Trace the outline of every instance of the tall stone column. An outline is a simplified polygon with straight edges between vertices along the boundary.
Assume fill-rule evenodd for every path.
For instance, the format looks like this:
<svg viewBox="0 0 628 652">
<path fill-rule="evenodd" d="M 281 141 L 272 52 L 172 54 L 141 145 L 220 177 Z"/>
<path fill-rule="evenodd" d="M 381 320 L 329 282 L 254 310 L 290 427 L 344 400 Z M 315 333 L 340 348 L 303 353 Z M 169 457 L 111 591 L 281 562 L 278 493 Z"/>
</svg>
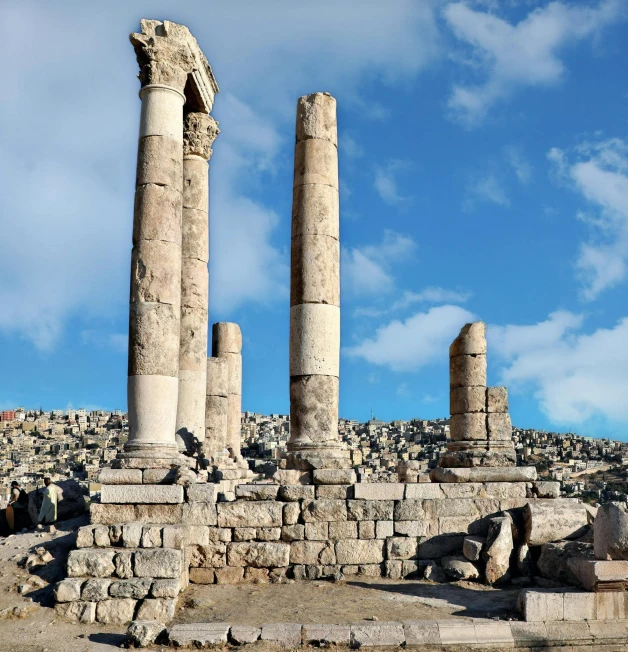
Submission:
<svg viewBox="0 0 628 652">
<path fill-rule="evenodd" d="M 233 459 L 239 459 L 241 452 L 242 379 L 242 335 L 238 323 L 221 322 L 213 324 L 212 341 L 212 357 L 226 358 L 228 366 L 228 381 L 227 428 L 226 445 Z"/>
<path fill-rule="evenodd" d="M 228 360 L 224 357 L 209 357 L 207 361 L 207 374 L 205 420 L 206 433 L 203 445 L 203 453 L 206 458 L 222 457 L 227 445 L 228 419 L 228 373 L 229 369 Z"/>
<path fill-rule="evenodd" d="M 297 105 L 292 221 L 290 315 L 290 431 L 288 465 L 305 468 L 340 468 L 349 465 L 348 453 L 340 443 L 338 430 L 339 353 L 340 349 L 340 263 L 338 169 L 336 101 L 329 93 L 317 93 L 299 98 Z"/>
<path fill-rule="evenodd" d="M 211 145 L 219 132 L 216 121 L 207 113 L 191 112 L 186 114 L 183 127 L 183 199 L 182 224 L 181 309 L 178 401 L 176 431 L 189 450 L 195 450 L 194 441 L 202 442 L 205 436 L 205 419 L 208 323 L 208 281 L 209 239 L 208 206 L 208 162 L 212 153 Z"/>
</svg>

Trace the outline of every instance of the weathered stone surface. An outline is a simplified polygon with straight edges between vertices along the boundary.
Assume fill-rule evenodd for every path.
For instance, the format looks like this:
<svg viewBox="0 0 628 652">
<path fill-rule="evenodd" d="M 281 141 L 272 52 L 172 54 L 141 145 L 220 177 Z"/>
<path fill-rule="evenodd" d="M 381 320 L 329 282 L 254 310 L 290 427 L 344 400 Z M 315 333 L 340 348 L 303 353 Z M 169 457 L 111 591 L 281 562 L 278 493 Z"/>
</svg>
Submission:
<svg viewBox="0 0 628 652">
<path fill-rule="evenodd" d="M 315 500 L 313 501 L 304 501 L 302 508 L 302 515 L 305 522 L 324 521 L 343 521 L 347 520 L 347 505 L 346 501 L 338 500 Z"/>
<path fill-rule="evenodd" d="M 483 440 L 487 440 L 487 416 L 483 413 L 465 413 L 461 414 L 452 414 L 450 420 L 450 439 L 453 441 L 462 441 Z"/>
<path fill-rule="evenodd" d="M 217 505 L 218 511 L 218 525 L 221 527 L 281 527 L 282 523 L 282 506 L 280 502 L 262 501 L 236 501 L 228 503 L 220 503 Z"/>
<path fill-rule="evenodd" d="M 61 581 L 56 584 L 54 588 L 54 598 L 57 603 L 80 601 L 81 595 L 81 589 L 85 580 L 82 578 L 70 578 Z"/>
<path fill-rule="evenodd" d="M 506 387 L 486 387 L 486 411 L 489 413 L 508 413 L 508 392 Z"/>
<path fill-rule="evenodd" d="M 107 484 L 119 484 L 123 485 L 138 484 L 142 484 L 142 471 L 139 469 L 114 469 L 107 467 L 100 470 L 98 478 L 98 482 L 104 485 Z"/>
<path fill-rule="evenodd" d="M 213 544 L 193 546 L 189 562 L 190 566 L 195 568 L 202 567 L 209 568 L 222 567 L 226 565 L 226 545 L 223 543 L 211 543 Z"/>
<path fill-rule="evenodd" d="M 182 571 L 182 564 L 183 560 L 181 551 L 170 549 L 148 549 L 136 551 L 134 555 L 134 572 L 137 577 L 170 578 L 179 578 Z"/>
<path fill-rule="evenodd" d="M 230 629 L 229 636 L 230 640 L 237 645 L 241 645 L 251 643 L 253 643 L 258 640 L 261 634 L 261 628 L 258 628 L 245 625 L 232 625 Z"/>
<path fill-rule="evenodd" d="M 196 647 L 194 648 L 207 647 L 227 643 L 228 638 L 229 626 L 227 623 L 190 623 L 186 624 L 179 624 L 172 626 L 169 630 L 169 641 L 172 646 L 177 647 Z"/>
<path fill-rule="evenodd" d="M 127 630 L 127 634 L 136 647 L 146 647 L 152 644 L 165 632 L 166 628 L 164 624 L 152 621 L 142 621 L 136 620 L 131 623 Z"/>
<path fill-rule="evenodd" d="M 132 578 L 130 579 L 114 581 L 109 585 L 109 595 L 114 598 L 126 598 L 141 599 L 146 597 L 151 589 L 152 579 L 148 578 Z"/>
<path fill-rule="evenodd" d="M 595 558 L 603 560 L 628 560 L 628 515 L 625 504 L 612 502 L 602 504 L 598 509 L 594 524 L 594 546 Z"/>
<path fill-rule="evenodd" d="M 273 642 L 282 647 L 288 647 L 292 648 L 300 645 L 301 641 L 301 633 L 302 627 L 300 624 L 284 623 L 275 623 L 262 626 L 261 640 L 269 641 Z"/>
<path fill-rule="evenodd" d="M 215 485 L 210 483 L 199 483 L 195 484 L 191 484 L 186 491 L 188 502 L 195 502 L 216 503 L 216 498 Z"/>
<path fill-rule="evenodd" d="M 484 322 L 479 321 L 477 322 L 469 323 L 463 326 L 459 334 L 449 347 L 449 356 L 486 354 L 487 350 L 486 343 L 486 326 Z"/>
<path fill-rule="evenodd" d="M 176 611 L 176 600 L 165 598 L 154 599 L 146 598 L 140 604 L 137 613 L 137 620 L 152 620 L 158 622 L 167 622 L 173 619 Z"/>
<path fill-rule="evenodd" d="M 85 624 L 90 624 L 95 622 L 96 618 L 96 603 L 92 602 L 75 601 L 73 602 L 69 602 L 59 603 L 55 605 L 55 611 L 57 615 L 71 622 L 79 622 Z"/>
<path fill-rule="evenodd" d="M 512 426 L 510 416 L 508 413 L 489 413 L 487 416 L 487 429 L 489 441 L 512 441 Z"/>
<path fill-rule="evenodd" d="M 97 603 L 96 612 L 96 620 L 101 623 L 106 624 L 125 624 L 129 623 L 133 620 L 136 604 L 136 600 L 128 598 L 123 599 L 111 599 L 102 601 Z"/>
<path fill-rule="evenodd" d="M 371 623 L 363 623 L 351 626 L 351 635 L 352 647 L 359 647 L 400 646 L 405 640 L 403 624 L 395 622 L 375 622 Z"/>
<path fill-rule="evenodd" d="M 442 568 L 448 576 L 455 580 L 470 580 L 479 578 L 479 572 L 474 564 L 463 556 L 449 556 L 442 559 Z"/>
<path fill-rule="evenodd" d="M 114 550 L 79 549 L 70 551 L 67 562 L 67 569 L 68 577 L 108 577 L 113 575 L 115 568 L 113 559 L 116 554 Z"/>
<path fill-rule="evenodd" d="M 96 602 L 107 599 L 109 595 L 109 588 L 111 583 L 111 579 L 103 579 L 99 578 L 97 579 L 90 579 L 85 582 L 82 589 L 81 598 L 86 601 Z"/>
<path fill-rule="evenodd" d="M 273 484 L 241 484 L 236 487 L 236 498 L 244 500 L 255 501 L 269 501 L 276 500 L 279 488 L 279 485 Z"/>
<path fill-rule="evenodd" d="M 394 501 L 390 500 L 386 501 L 382 500 L 346 500 L 348 520 L 356 520 L 360 521 L 367 520 L 393 520 L 394 505 Z M 400 519 L 395 513 L 395 520 Z"/>
<path fill-rule="evenodd" d="M 486 545 L 483 556 L 486 562 L 486 570 L 485 568 L 486 581 L 490 584 L 498 583 L 507 579 L 509 575 L 510 559 L 514 546 L 510 519 L 506 517 L 498 517 L 490 519 Z"/>
<path fill-rule="evenodd" d="M 336 559 L 338 564 L 377 564 L 384 561 L 384 542 L 378 539 L 366 540 L 341 540 L 335 543 Z"/>
<path fill-rule="evenodd" d="M 314 500 L 315 496 L 315 487 L 311 485 L 298 484 L 294 485 L 281 485 L 279 489 L 279 498 L 284 501 L 291 502 L 296 502 L 300 500 Z"/>
<path fill-rule="evenodd" d="M 450 389 L 454 389 L 459 387 L 486 386 L 487 368 L 485 355 L 460 355 L 450 359 Z"/>
<path fill-rule="evenodd" d="M 473 536 L 465 536 L 463 544 L 463 556 L 470 561 L 479 561 L 483 547 L 485 543 L 485 539 L 483 537 Z"/>
<path fill-rule="evenodd" d="M 298 564 L 309 565 L 307 564 L 322 565 L 336 564 L 336 557 L 334 545 L 328 541 L 295 541 L 290 544 L 290 554 L 289 559 L 291 565 Z"/>
<path fill-rule="evenodd" d="M 534 546 L 561 540 L 567 538 L 577 538 L 585 533 L 588 523 L 587 512 L 583 504 L 565 499 L 531 500 L 524 508 L 525 537 L 527 545 Z"/>
<path fill-rule="evenodd" d="M 289 565 L 291 546 L 285 543 L 263 542 L 245 542 L 241 543 L 231 543 L 227 545 L 228 564 L 231 566 L 250 566 L 255 568 L 284 567 Z"/>
<path fill-rule="evenodd" d="M 391 537 L 386 539 L 386 558 L 392 560 L 405 560 L 418 558 L 418 547 L 420 542 L 420 538 L 410 537 Z"/>
<path fill-rule="evenodd" d="M 468 413 L 486 413 L 486 392 L 484 387 L 480 386 L 472 387 L 459 387 L 455 388 L 450 391 L 450 414 L 453 415 Z"/>
</svg>

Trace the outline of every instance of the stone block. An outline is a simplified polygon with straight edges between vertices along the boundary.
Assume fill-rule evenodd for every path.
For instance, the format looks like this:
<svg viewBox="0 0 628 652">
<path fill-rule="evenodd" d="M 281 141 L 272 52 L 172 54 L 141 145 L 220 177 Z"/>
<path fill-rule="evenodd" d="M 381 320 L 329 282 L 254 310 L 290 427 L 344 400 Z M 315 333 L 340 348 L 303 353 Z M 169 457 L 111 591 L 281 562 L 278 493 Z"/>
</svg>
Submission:
<svg viewBox="0 0 628 652">
<path fill-rule="evenodd" d="M 57 615 L 71 622 L 75 622 L 79 623 L 88 624 L 94 623 L 96 619 L 96 603 L 92 602 L 75 601 L 71 602 L 59 603 L 55 605 L 55 611 Z"/>
<path fill-rule="evenodd" d="M 359 521 L 366 520 L 393 520 L 394 501 L 374 500 L 347 500 L 346 503 L 348 520 L 355 520 Z"/>
<path fill-rule="evenodd" d="M 486 413 L 486 395 L 485 388 L 480 385 L 475 387 L 459 387 L 455 388 L 450 391 L 450 414 L 453 415 L 468 413 Z"/>
<path fill-rule="evenodd" d="M 83 585 L 81 594 L 81 598 L 86 601 L 96 602 L 107 599 L 109 596 L 109 588 L 111 583 L 111 579 L 96 578 L 92 579 L 88 579 Z"/>
<path fill-rule="evenodd" d="M 305 538 L 308 540 L 315 540 L 326 541 L 329 537 L 329 522 L 325 521 L 318 522 L 309 522 L 305 523 Z"/>
<path fill-rule="evenodd" d="M 302 627 L 300 624 L 286 623 L 275 623 L 262 626 L 261 640 L 272 642 L 282 647 L 291 648 L 298 647 L 301 643 L 301 635 Z"/>
<path fill-rule="evenodd" d="M 250 566 L 255 568 L 284 567 L 289 565 L 291 546 L 295 544 L 268 542 L 245 542 L 241 543 L 230 543 L 227 547 L 228 562 L 229 566 Z"/>
<path fill-rule="evenodd" d="M 297 502 L 301 500 L 315 500 L 315 489 L 314 485 L 300 484 L 294 485 L 281 485 L 279 488 L 279 499 L 288 502 Z"/>
<path fill-rule="evenodd" d="M 563 596 L 564 621 L 586 621 L 596 619 L 596 594 L 588 592 L 565 592 Z"/>
<path fill-rule="evenodd" d="M 98 602 L 96 608 L 96 619 L 99 623 L 106 624 L 128 624 L 133 620 L 134 616 L 135 608 L 137 601 L 130 598 L 123 598 L 121 599 L 111 599 Z"/>
<path fill-rule="evenodd" d="M 508 391 L 506 387 L 486 387 L 486 411 L 489 413 L 508 413 L 509 406 L 508 405 Z"/>
<path fill-rule="evenodd" d="M 376 538 L 376 522 L 371 520 L 366 521 L 358 521 L 358 530 L 360 539 L 372 539 Z M 390 521 L 381 521 L 384 523 L 388 523 Z"/>
<path fill-rule="evenodd" d="M 113 598 L 131 598 L 136 600 L 145 598 L 149 593 L 152 583 L 152 578 L 133 578 L 129 579 L 119 580 L 112 581 L 109 587 L 109 595 Z"/>
<path fill-rule="evenodd" d="M 172 646 L 176 647 L 199 648 L 222 645 L 227 643 L 228 638 L 229 626 L 227 623 L 187 623 L 172 626 L 169 630 L 169 641 Z"/>
<path fill-rule="evenodd" d="M 394 523 L 391 519 L 391 521 L 376 521 L 376 533 L 375 538 L 380 539 L 385 539 L 394 535 Z"/>
<path fill-rule="evenodd" d="M 104 485 L 123 485 L 142 484 L 142 469 L 115 469 L 106 467 L 101 469 L 98 478 L 98 482 Z"/>
<path fill-rule="evenodd" d="M 487 429 L 489 441 L 506 441 L 510 442 L 512 439 L 512 426 L 510 416 L 508 413 L 489 413 L 487 417 Z"/>
<path fill-rule="evenodd" d="M 177 603 L 176 599 L 162 598 L 153 599 L 147 598 L 142 600 L 137 611 L 137 620 L 143 620 L 161 622 L 168 622 L 174 618 Z"/>
<path fill-rule="evenodd" d="M 150 592 L 152 598 L 176 598 L 182 589 L 182 582 L 177 579 L 158 579 L 153 581 Z"/>
<path fill-rule="evenodd" d="M 378 564 L 384 561 L 384 541 L 376 539 L 366 540 L 359 539 L 357 540 L 343 540 L 337 541 L 335 545 L 337 564 Z"/>
<path fill-rule="evenodd" d="M 303 624 L 303 642 L 308 645 L 315 645 L 321 647 L 344 645 L 349 646 L 351 638 L 351 629 L 350 625 L 313 625 Z"/>
<path fill-rule="evenodd" d="M 65 579 L 57 583 L 54 588 L 54 598 L 56 603 L 72 602 L 79 601 L 81 597 L 81 589 L 85 580 L 82 578 L 68 578 L 70 579 Z"/>
<path fill-rule="evenodd" d="M 118 578 L 125 579 L 133 577 L 133 563 L 134 553 L 130 551 L 123 551 L 117 553 L 114 558 L 115 574 Z"/>
<path fill-rule="evenodd" d="M 200 525 L 213 526 L 217 524 L 217 508 L 216 504 L 208 502 L 191 502 L 183 505 L 182 522 L 186 524 L 195 525 Z"/>
<path fill-rule="evenodd" d="M 218 525 L 222 527 L 282 527 L 282 506 L 280 502 L 262 501 L 234 501 L 236 502 L 222 503 L 218 503 Z"/>
<path fill-rule="evenodd" d="M 453 441 L 483 441 L 487 439 L 487 418 L 485 414 L 481 413 L 465 413 L 461 414 L 452 414 L 450 420 L 450 439 Z"/>
<path fill-rule="evenodd" d="M 445 497 L 440 483 L 432 483 L 426 482 L 424 483 L 411 483 L 406 485 L 405 494 L 405 498 L 412 500 L 433 499 L 437 499 Z"/>
<path fill-rule="evenodd" d="M 403 500 L 406 486 L 404 483 L 359 483 L 354 486 L 354 498 L 357 500 L 385 501 L 398 500 Z"/>
<path fill-rule="evenodd" d="M 486 386 L 487 370 L 486 355 L 460 355 L 450 359 L 450 389 L 454 389 L 459 387 Z"/>
<path fill-rule="evenodd" d="M 115 570 L 113 559 L 116 553 L 115 550 L 78 549 L 70 551 L 67 561 L 67 573 L 68 577 L 99 577 L 103 578 L 112 576 Z"/>
<path fill-rule="evenodd" d="M 232 625 L 230 629 L 229 637 L 232 642 L 237 645 L 241 645 L 253 643 L 258 640 L 261 634 L 261 628 L 258 628 L 245 625 Z"/>
<path fill-rule="evenodd" d="M 386 555 L 387 559 L 397 559 L 399 560 L 418 559 L 418 550 L 420 539 L 412 537 L 391 537 L 386 540 Z"/>
<path fill-rule="evenodd" d="M 564 618 L 564 593 L 554 591 L 530 590 L 526 589 L 520 593 L 518 603 L 521 610 L 526 621 L 562 621 Z"/>
<path fill-rule="evenodd" d="M 192 567 L 189 571 L 189 579 L 191 583 L 198 584 L 214 584 L 215 580 L 215 569 L 211 568 L 196 568 Z"/>
<path fill-rule="evenodd" d="M 344 500 L 353 498 L 353 485 L 318 485 L 316 488 L 316 499 L 320 500 L 323 499 L 337 499 Z"/>
<path fill-rule="evenodd" d="M 252 501 L 272 501 L 277 499 L 279 485 L 275 484 L 242 484 L 237 486 L 235 491 L 237 499 Z"/>
<path fill-rule="evenodd" d="M 313 501 L 304 501 L 302 508 L 302 514 L 304 522 L 327 521 L 347 521 L 347 505 L 346 501 L 338 500 L 315 500 Z"/>
<path fill-rule="evenodd" d="M 195 568 L 201 567 L 206 568 L 211 568 L 222 567 L 226 565 L 226 544 L 222 543 L 213 543 L 208 545 L 196 546 L 191 546 L 191 556 L 189 560 L 190 567 Z"/>
<path fill-rule="evenodd" d="M 354 521 L 338 521 L 338 522 L 329 522 L 329 539 L 333 540 L 344 539 L 358 539 L 358 522 Z M 306 524 L 306 530 L 308 524 Z"/>
<path fill-rule="evenodd" d="M 210 483 L 196 483 L 188 486 L 186 490 L 187 496 L 187 500 L 192 503 L 194 502 L 205 503 L 216 503 L 216 498 L 215 485 Z"/>
<path fill-rule="evenodd" d="M 397 622 L 373 622 L 351 625 L 351 646 L 360 648 L 365 647 L 401 646 L 405 641 L 405 637 L 403 625 Z"/>
<path fill-rule="evenodd" d="M 180 550 L 168 549 L 143 549 L 135 552 L 134 557 L 134 574 L 138 577 L 169 578 L 173 578 L 178 579 L 182 572 L 183 568 L 183 555 Z"/>
<path fill-rule="evenodd" d="M 437 622 L 433 621 L 405 621 L 403 624 L 406 646 L 418 647 L 427 646 L 440 646 L 440 636 Z"/>
<path fill-rule="evenodd" d="M 293 525 L 297 524 L 300 516 L 301 510 L 300 504 L 297 502 L 291 502 L 283 505 L 283 525 Z"/>
<path fill-rule="evenodd" d="M 315 485 L 348 485 L 356 483 L 356 476 L 353 469 L 315 469 L 313 472 L 313 480 Z"/>
<path fill-rule="evenodd" d="M 309 564 L 320 565 L 336 564 L 336 559 L 335 550 L 333 544 L 328 541 L 295 541 L 290 544 L 290 565 L 298 564 L 309 565 Z"/>
</svg>

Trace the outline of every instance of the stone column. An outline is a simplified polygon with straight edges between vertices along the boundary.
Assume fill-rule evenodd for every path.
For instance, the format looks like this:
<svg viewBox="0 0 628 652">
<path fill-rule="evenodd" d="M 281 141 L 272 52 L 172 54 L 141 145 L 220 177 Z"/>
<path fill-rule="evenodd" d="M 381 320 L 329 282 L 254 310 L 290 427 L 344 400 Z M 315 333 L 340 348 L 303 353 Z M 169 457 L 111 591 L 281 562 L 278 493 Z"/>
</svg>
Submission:
<svg viewBox="0 0 628 652">
<path fill-rule="evenodd" d="M 140 64 L 142 87 L 140 94 L 142 102 L 138 151 L 131 272 L 128 389 L 129 437 L 124 449 L 126 457 L 153 458 L 178 456 L 175 434 L 178 388 L 181 280 L 181 239 L 184 88 L 188 73 L 179 65 L 176 44 L 158 44 L 147 48 L 145 34 L 132 34 L 131 38 Z"/>
<path fill-rule="evenodd" d="M 212 357 L 226 358 L 228 367 L 228 405 L 226 445 L 233 459 L 240 458 L 241 444 L 242 387 L 242 336 L 240 328 L 236 323 L 221 322 L 213 324 L 212 341 Z"/>
<path fill-rule="evenodd" d="M 297 108 L 292 219 L 290 319 L 290 415 L 291 423 L 288 465 L 306 468 L 337 468 L 348 465 L 348 453 L 341 445 L 338 432 L 339 353 L 340 349 L 340 273 L 339 211 L 336 101 L 329 93 L 317 93 L 299 98 Z"/>
<path fill-rule="evenodd" d="M 216 121 L 207 113 L 191 112 L 185 116 L 183 131 L 183 199 L 182 224 L 181 309 L 178 401 L 176 431 L 188 450 L 195 450 L 194 439 L 201 443 L 205 436 L 205 421 L 208 321 L 208 279 L 209 241 L 208 218 L 208 162 L 212 153 L 211 145 L 219 132 Z"/>
<path fill-rule="evenodd" d="M 207 373 L 205 419 L 205 440 L 203 444 L 203 450 L 205 458 L 214 458 L 225 454 L 227 443 L 228 419 L 228 360 L 224 357 L 209 357 L 207 361 Z"/>
</svg>

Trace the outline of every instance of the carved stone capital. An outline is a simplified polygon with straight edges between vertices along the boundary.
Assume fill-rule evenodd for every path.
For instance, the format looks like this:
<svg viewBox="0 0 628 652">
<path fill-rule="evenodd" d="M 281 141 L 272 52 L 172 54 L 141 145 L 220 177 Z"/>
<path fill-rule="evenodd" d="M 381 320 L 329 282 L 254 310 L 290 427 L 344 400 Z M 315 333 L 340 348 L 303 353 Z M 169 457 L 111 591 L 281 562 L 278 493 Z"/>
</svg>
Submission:
<svg viewBox="0 0 628 652">
<path fill-rule="evenodd" d="M 218 123 L 209 115 L 205 113 L 191 112 L 186 114 L 184 119 L 183 150 L 184 155 L 197 155 L 209 160 L 212 154 L 211 146 L 219 133 Z"/>
</svg>

